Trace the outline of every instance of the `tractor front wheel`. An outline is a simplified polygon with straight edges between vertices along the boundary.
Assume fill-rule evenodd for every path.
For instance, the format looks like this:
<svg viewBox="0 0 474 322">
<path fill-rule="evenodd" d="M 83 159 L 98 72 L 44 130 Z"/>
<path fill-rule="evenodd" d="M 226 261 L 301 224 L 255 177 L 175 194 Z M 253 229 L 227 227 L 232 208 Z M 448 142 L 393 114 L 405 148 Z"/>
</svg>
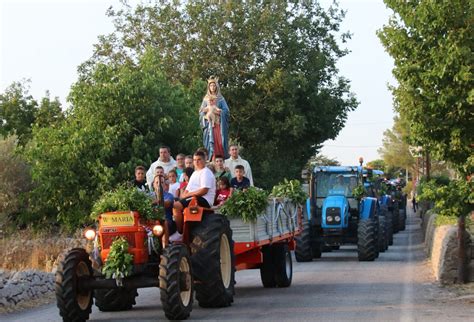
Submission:
<svg viewBox="0 0 474 322">
<path fill-rule="evenodd" d="M 74 248 L 67 253 L 64 260 L 59 265 L 55 279 L 56 279 L 55 288 L 57 303 L 60 313 L 64 321 L 84 321 L 88 319 L 91 312 L 92 300 L 92 290 L 85 290 L 80 288 L 80 277 L 92 277 L 93 273 L 90 259 L 88 254 L 83 248 Z"/>
<path fill-rule="evenodd" d="M 314 255 L 313 254 L 312 244 L 311 237 L 311 230 L 310 223 L 307 219 L 303 223 L 303 229 L 300 235 L 296 238 L 296 242 L 295 257 L 297 262 L 308 262 L 312 261 Z"/>
<path fill-rule="evenodd" d="M 358 248 L 358 257 L 359 261 L 373 261 L 377 256 L 377 235 L 376 223 L 374 219 L 365 219 L 359 221 L 358 226 L 358 240 L 357 244 Z"/>
<path fill-rule="evenodd" d="M 160 292 L 163 309 L 167 318 L 171 320 L 183 320 L 188 318 L 192 310 L 194 290 L 192 271 L 190 258 L 187 249 L 184 245 L 175 245 L 165 248 L 161 259 L 159 275 L 160 283 Z"/>
<path fill-rule="evenodd" d="M 136 287 L 132 289 L 120 288 L 114 288 L 112 289 L 98 289 L 94 291 L 95 304 L 99 310 L 104 312 L 115 311 L 122 311 L 129 310 L 136 304 L 135 299 L 138 295 Z"/>
</svg>

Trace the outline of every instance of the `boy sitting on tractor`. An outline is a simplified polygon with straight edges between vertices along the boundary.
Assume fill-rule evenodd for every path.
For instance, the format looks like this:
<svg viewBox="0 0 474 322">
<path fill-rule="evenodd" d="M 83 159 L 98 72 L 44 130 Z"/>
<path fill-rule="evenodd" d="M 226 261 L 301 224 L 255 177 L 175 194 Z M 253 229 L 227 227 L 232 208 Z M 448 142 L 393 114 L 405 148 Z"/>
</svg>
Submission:
<svg viewBox="0 0 474 322">
<path fill-rule="evenodd" d="M 206 157 L 203 151 L 196 151 L 193 156 L 194 171 L 190 178 L 185 191 L 180 196 L 181 199 L 175 202 L 173 208 L 173 217 L 177 227 L 177 232 L 170 237 L 170 241 L 174 242 L 182 240 L 183 222 L 183 211 L 188 205 L 192 198 L 196 197 L 199 206 L 207 208 L 210 208 L 214 201 L 216 190 L 216 183 L 214 175 L 210 169 L 206 167 Z"/>
</svg>

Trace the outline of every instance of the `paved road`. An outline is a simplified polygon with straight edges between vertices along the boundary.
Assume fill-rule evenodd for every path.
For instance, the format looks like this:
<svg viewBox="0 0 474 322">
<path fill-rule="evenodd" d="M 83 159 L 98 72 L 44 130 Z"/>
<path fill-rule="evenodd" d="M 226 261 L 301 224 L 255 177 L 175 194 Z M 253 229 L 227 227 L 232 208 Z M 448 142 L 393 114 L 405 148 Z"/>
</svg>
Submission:
<svg viewBox="0 0 474 322">
<path fill-rule="evenodd" d="M 453 293 L 436 285 L 424 256 L 419 223 L 419 219 L 409 214 L 407 230 L 394 235 L 394 244 L 374 262 L 358 262 L 356 248 L 343 246 L 341 250 L 323 254 L 323 259 L 307 263 L 294 263 L 294 274 L 292 287 L 282 289 L 264 289 L 261 285 L 259 274 L 256 270 L 238 272 L 236 276 L 237 283 L 235 301 L 232 307 L 220 309 L 202 309 L 195 303 L 191 317 L 195 320 L 223 320 L 246 321 L 252 320 L 325 321 L 474 321 L 474 303 L 467 300 L 457 299 Z M 156 321 L 165 320 L 159 299 L 159 291 L 155 289 L 142 289 L 137 300 L 137 304 L 132 311 L 109 313 L 100 312 L 95 308 L 90 318 L 94 321 Z M 18 313 L 0 316 L 1 321 L 60 321 L 58 312 L 54 304 Z"/>
</svg>

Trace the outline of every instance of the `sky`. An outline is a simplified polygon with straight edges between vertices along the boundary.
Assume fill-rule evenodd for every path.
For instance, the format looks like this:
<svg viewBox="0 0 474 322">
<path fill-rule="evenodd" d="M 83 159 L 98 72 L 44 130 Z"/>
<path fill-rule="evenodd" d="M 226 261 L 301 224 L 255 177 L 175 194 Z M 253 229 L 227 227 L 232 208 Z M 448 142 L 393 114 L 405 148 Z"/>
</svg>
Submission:
<svg viewBox="0 0 474 322">
<path fill-rule="evenodd" d="M 93 44 L 97 42 L 97 37 L 113 31 L 112 21 L 104 14 L 109 6 L 120 7 L 119 0 L 1 0 L 0 5 L 0 92 L 4 91 L 12 82 L 30 78 L 30 94 L 38 100 L 45 96 L 46 89 L 50 91 L 51 97 L 58 97 L 64 106 L 71 86 L 77 80 L 77 67 L 93 54 Z M 388 22 L 390 13 L 381 0 L 339 0 L 340 6 L 347 11 L 341 30 L 352 32 L 352 38 L 345 46 L 352 52 L 338 62 L 339 74 L 351 80 L 351 88 L 360 103 L 357 109 L 349 114 L 345 127 L 335 140 L 327 140 L 320 153 L 337 160 L 345 165 L 355 164 L 361 155 L 367 162 L 380 158 L 377 151 L 382 144 L 383 132 L 393 124 L 392 96 L 386 85 L 396 83 L 391 73 L 393 62 L 376 36 L 376 31 Z M 333 1 L 323 0 L 324 6 Z"/>
</svg>

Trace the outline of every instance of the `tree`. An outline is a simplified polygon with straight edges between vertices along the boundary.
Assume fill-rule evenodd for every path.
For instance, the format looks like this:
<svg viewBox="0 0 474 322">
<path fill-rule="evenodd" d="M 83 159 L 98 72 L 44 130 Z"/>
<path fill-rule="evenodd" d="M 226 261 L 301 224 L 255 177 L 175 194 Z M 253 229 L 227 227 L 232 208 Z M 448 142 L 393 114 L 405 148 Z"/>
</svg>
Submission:
<svg viewBox="0 0 474 322">
<path fill-rule="evenodd" d="M 333 159 L 322 154 L 316 154 L 316 155 L 310 158 L 309 163 L 310 165 L 315 166 L 339 166 L 341 165 L 339 161 L 337 159 Z"/>
<path fill-rule="evenodd" d="M 110 10 L 109 14 L 114 20 L 116 30 L 113 34 L 101 37 L 93 57 L 80 67 L 81 79 L 87 79 L 96 66 L 123 63 L 137 60 L 152 47 L 159 59 L 166 78 L 172 82 L 179 82 L 188 88 L 213 74 L 219 76 L 223 91 L 231 110 L 231 139 L 245 148 L 245 158 L 249 159 L 258 185 L 268 187 L 286 177 L 297 177 L 306 160 L 315 153 L 322 142 L 336 137 L 343 126 L 349 111 L 355 109 L 357 102 L 349 90 L 349 81 L 338 75 L 336 61 L 348 53 L 340 48 L 336 39 L 340 36 L 344 43 L 348 35 L 339 33 L 339 26 L 344 14 L 334 6 L 325 12 L 316 1 L 289 2 L 283 1 L 269 1 L 187 2 L 179 6 L 173 1 L 161 1 L 153 5 L 139 5 L 134 9 L 126 6 L 118 11 Z M 191 103 L 196 111 L 201 101 L 197 99 Z"/>
<path fill-rule="evenodd" d="M 23 82 L 14 82 L 7 88 L 3 94 L 0 94 L 0 135 L 4 136 L 13 135 L 17 135 L 19 144 L 23 145 L 31 138 L 31 127 L 35 120 L 35 115 L 38 104 L 28 92 L 27 81 Z"/>
<path fill-rule="evenodd" d="M 380 159 L 375 159 L 377 160 L 373 160 L 366 163 L 366 165 L 368 168 L 380 170 L 385 171 L 386 164 L 385 164 L 384 160 Z"/>
<path fill-rule="evenodd" d="M 392 129 L 388 129 L 384 132 L 383 145 L 378 151 L 382 157 L 386 167 L 408 169 L 413 170 L 415 163 L 415 158 L 410 154 L 408 141 L 410 136 L 409 130 L 409 126 L 405 119 L 395 115 L 394 120 L 394 124 Z"/>
<path fill-rule="evenodd" d="M 399 84 L 393 91 L 397 110 L 410 124 L 410 135 L 416 144 L 435 154 L 439 159 L 451 162 L 463 174 L 474 173 L 473 153 L 474 131 L 474 111 L 472 107 L 474 100 L 474 78 L 472 74 L 473 58 L 472 52 L 473 44 L 473 19 L 474 9 L 470 0 L 410 1 L 385 0 L 386 5 L 395 12 L 389 22 L 379 33 L 379 37 L 388 52 L 394 59 L 395 67 L 393 72 Z"/>
<path fill-rule="evenodd" d="M 62 110 L 60 101 L 57 96 L 54 100 L 50 100 L 50 94 L 48 90 L 45 97 L 41 101 L 36 113 L 35 118 L 35 125 L 41 127 L 57 126 L 58 124 L 64 120 L 65 116 Z"/>
<path fill-rule="evenodd" d="M 112 189 L 118 183 L 132 179 L 134 166 L 147 165 L 157 158 L 159 145 L 167 143 L 178 151 L 187 151 L 188 144 L 197 145 L 193 138 L 197 137 L 198 121 L 190 121 L 196 112 L 190 102 L 196 99 L 192 92 L 185 90 L 182 86 L 170 84 L 160 71 L 160 65 L 156 53 L 151 51 L 146 53 L 136 62 L 96 65 L 89 75 L 80 79 L 72 88 L 70 99 L 73 105 L 65 120 L 54 127 L 34 127 L 32 143 L 27 146 L 26 154 L 31 165 L 35 187 L 31 194 L 31 208 L 36 213 L 42 214 L 50 221 L 59 220 L 72 230 L 80 224 L 87 223 L 92 203 L 105 191 Z"/>
</svg>

